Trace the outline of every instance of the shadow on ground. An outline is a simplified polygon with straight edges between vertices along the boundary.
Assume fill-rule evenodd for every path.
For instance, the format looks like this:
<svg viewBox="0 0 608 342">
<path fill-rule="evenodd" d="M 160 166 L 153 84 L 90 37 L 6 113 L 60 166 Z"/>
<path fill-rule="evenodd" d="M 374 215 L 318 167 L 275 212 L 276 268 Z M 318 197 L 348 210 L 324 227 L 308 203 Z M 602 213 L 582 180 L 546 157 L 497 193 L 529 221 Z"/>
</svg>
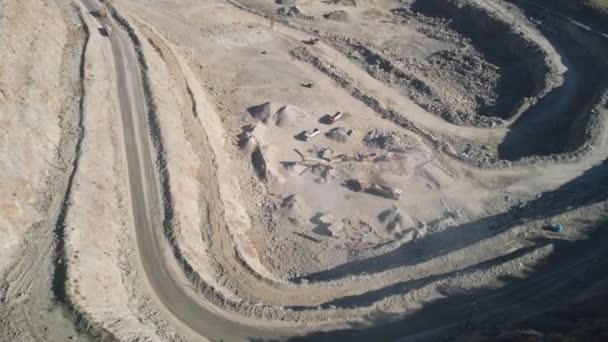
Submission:
<svg viewBox="0 0 608 342">
<path fill-rule="evenodd" d="M 384 271 L 403 266 L 414 265 L 460 249 L 505 231 L 515 226 L 529 221 L 552 217 L 565 211 L 585 206 L 608 199 L 608 164 L 604 163 L 591 168 L 575 179 L 552 191 L 545 192 L 538 198 L 529 202 L 525 206 L 512 208 L 507 212 L 456 226 L 449 229 L 403 245 L 388 253 L 363 260 L 358 260 L 341 265 L 334 268 L 311 274 L 304 277 L 291 279 L 298 283 L 304 279 L 310 282 L 320 282 L 353 275 L 370 274 Z"/>
<path fill-rule="evenodd" d="M 579 241 L 551 240 L 555 251 L 544 264 L 529 272 L 524 278 L 504 277 L 500 279 L 504 286 L 497 288 L 482 288 L 448 296 L 425 305 L 422 309 L 404 317 L 394 314 L 380 312 L 362 317 L 361 322 L 350 323 L 349 329 L 316 332 L 303 336 L 291 338 L 286 341 L 393 341 L 398 339 L 405 341 L 449 341 L 472 332 L 489 337 L 497 336 L 503 331 L 524 326 L 530 326 L 540 329 L 565 329 L 553 326 L 565 317 L 572 317 L 571 324 L 576 323 L 576 316 L 589 319 L 601 315 L 606 316 L 608 311 L 604 305 L 587 309 L 583 304 L 593 302 L 588 296 L 579 300 L 575 297 L 608 278 L 608 251 L 605 247 L 608 242 L 608 214 L 602 220 L 592 227 L 593 232 L 588 239 Z M 593 289 L 596 294 L 593 298 L 606 298 L 607 287 L 605 283 Z M 550 242 L 544 238 L 537 242 L 543 244 Z M 253 339 L 255 342 L 271 340 Z"/>
</svg>

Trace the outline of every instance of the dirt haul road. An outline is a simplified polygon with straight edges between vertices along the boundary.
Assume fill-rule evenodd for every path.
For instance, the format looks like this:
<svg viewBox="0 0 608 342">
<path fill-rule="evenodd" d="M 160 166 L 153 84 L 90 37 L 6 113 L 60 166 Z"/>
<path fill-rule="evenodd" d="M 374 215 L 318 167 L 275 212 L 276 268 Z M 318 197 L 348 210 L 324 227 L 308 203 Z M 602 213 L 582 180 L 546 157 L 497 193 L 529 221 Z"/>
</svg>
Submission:
<svg viewBox="0 0 608 342">
<path fill-rule="evenodd" d="M 113 17 L 99 18 L 100 23 L 112 28 L 108 38 L 111 43 L 117 75 L 118 94 L 122 115 L 132 211 L 136 230 L 137 246 L 142 268 L 159 305 L 179 328 L 189 335 L 216 340 L 246 340 L 254 338 L 283 338 L 322 329 L 324 324 L 316 322 L 305 327 L 300 324 L 267 323 L 260 319 L 244 319 L 205 299 L 188 286 L 189 281 L 179 268 L 163 231 L 166 212 L 163 202 L 162 180 L 157 168 L 159 162 L 155 156 L 155 130 L 150 128 L 155 114 L 147 107 L 140 59 L 130 36 Z M 352 282 L 342 279 L 324 284 L 275 284 L 250 272 L 234 254 L 231 248 L 232 241 L 225 230 L 219 244 L 223 245 L 219 259 L 229 269 L 225 272 L 232 276 L 240 291 L 250 297 L 258 295 L 265 302 L 279 306 L 287 302 L 290 309 L 300 309 L 315 318 L 315 306 L 346 308 L 342 315 L 349 316 L 349 294 L 357 305 L 367 300 L 359 298 L 378 290 L 383 297 L 383 288 L 394 286 L 397 292 L 407 287 L 408 271 L 421 277 L 412 283 L 432 282 L 434 269 L 425 270 L 425 265 L 378 274 L 368 278 L 362 276 Z M 604 234 L 597 239 L 569 250 L 568 256 L 555 261 L 551 265 L 537 270 L 538 274 L 520 281 L 517 286 L 500 289 L 474 297 L 476 319 L 491 322 L 504 314 L 515 315 L 518 311 L 535 312 L 548 309 L 545 303 L 529 302 L 541 289 L 544 296 L 551 296 L 555 304 L 568 300 L 567 290 L 580 280 L 579 266 L 593 260 L 600 260 L 592 269 L 586 268 L 583 283 L 588 284 L 603 276 L 601 270 L 607 256 L 601 247 L 605 239 Z M 461 323 L 462 312 L 471 307 L 471 297 L 452 299 L 449 311 L 436 308 L 442 315 L 437 315 L 430 309 L 387 327 L 368 330 L 366 333 L 349 331 L 315 335 L 311 338 L 347 339 L 352 337 L 386 339 L 421 334 L 428 330 L 457 326 Z M 597 165 L 605 156 L 605 135 L 597 142 L 602 146 L 591 159 L 584 162 L 582 166 L 571 165 L 564 167 L 567 171 L 555 175 L 556 180 L 566 174 L 573 177 L 587 169 L 575 186 L 590 191 L 592 186 L 605 187 L 605 165 Z M 507 244 L 484 256 L 484 266 L 489 268 L 505 259 L 514 258 L 514 264 L 533 260 L 551 252 L 557 242 L 546 242 L 531 246 L 514 246 L 520 249 L 515 251 Z M 496 217 L 496 221 L 511 228 L 518 217 L 534 221 L 532 212 L 550 205 L 551 191 L 547 191 L 539 201 L 531 200 L 529 207 Z M 444 272 L 454 269 L 452 281 L 467 281 L 458 277 L 463 269 L 475 273 L 475 267 L 459 269 L 454 264 L 460 262 L 465 263 L 470 255 L 453 254 L 452 259 L 444 260 Z M 99 8 L 99 4 L 91 0 L 83 0 L 90 12 Z M 485 250 L 474 246 L 471 251 L 481 256 Z M 554 195 L 568 196 L 570 187 Z M 430 246 L 433 241 L 431 236 L 430 242 L 422 242 L 420 246 Z M 491 222 L 480 220 L 478 227 Z M 540 227 L 543 221 L 529 223 Z M 372 270 L 376 268 L 363 265 L 363 269 Z M 522 229 L 515 235 L 528 233 Z M 603 196 L 594 192 L 592 198 Z M 398 325 L 409 323 L 408 328 Z M 533 175 L 536 170 L 526 170 Z M 331 281 L 333 276 L 324 276 Z"/>
<path fill-rule="evenodd" d="M 97 18 L 101 24 L 112 28 L 108 36 L 111 43 L 117 74 L 118 92 L 124 129 L 125 151 L 127 156 L 130 192 L 139 253 L 143 269 L 159 301 L 178 320 L 202 337 L 214 340 L 223 339 L 234 341 L 247 340 L 253 337 L 278 337 L 281 333 L 279 329 L 262 329 L 238 323 L 238 321 L 228 319 L 217 312 L 211 303 L 201 303 L 191 289 L 182 285 L 189 281 L 182 276 L 170 271 L 175 265 L 167 266 L 169 249 L 162 234 L 162 220 L 161 199 L 149 134 L 147 109 L 142 85 L 139 64 L 133 44 L 124 29 L 110 17 Z M 88 11 L 99 11 L 100 5 L 92 0 L 82 0 Z"/>
</svg>

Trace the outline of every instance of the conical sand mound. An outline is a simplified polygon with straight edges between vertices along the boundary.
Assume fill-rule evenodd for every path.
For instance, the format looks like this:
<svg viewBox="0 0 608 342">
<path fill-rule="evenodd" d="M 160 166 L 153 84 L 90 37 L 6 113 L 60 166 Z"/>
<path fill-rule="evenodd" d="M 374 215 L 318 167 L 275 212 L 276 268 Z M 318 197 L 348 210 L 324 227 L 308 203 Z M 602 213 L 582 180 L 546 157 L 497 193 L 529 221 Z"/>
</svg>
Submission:
<svg viewBox="0 0 608 342">
<path fill-rule="evenodd" d="M 251 107 L 247 111 L 255 118 L 267 125 L 273 124 L 279 127 L 286 127 L 292 125 L 296 118 L 307 116 L 307 113 L 302 109 L 298 107 L 287 104 L 285 105 L 270 101 L 260 105 Z"/>
</svg>

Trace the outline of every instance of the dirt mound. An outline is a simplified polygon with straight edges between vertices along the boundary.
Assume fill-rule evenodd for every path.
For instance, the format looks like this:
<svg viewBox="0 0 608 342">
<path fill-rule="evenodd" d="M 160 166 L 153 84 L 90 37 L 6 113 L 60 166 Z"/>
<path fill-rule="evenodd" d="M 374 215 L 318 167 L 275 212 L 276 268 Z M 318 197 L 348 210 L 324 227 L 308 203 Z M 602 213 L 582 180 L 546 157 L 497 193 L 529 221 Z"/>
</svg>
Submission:
<svg viewBox="0 0 608 342">
<path fill-rule="evenodd" d="M 293 120 L 298 117 L 304 117 L 308 114 L 303 110 L 297 107 L 289 105 L 287 105 L 278 110 L 275 114 L 274 118 L 274 122 L 277 126 L 281 127 L 285 127 L 293 124 Z"/>
<path fill-rule="evenodd" d="M 264 122 L 268 120 L 272 114 L 276 113 L 283 105 L 273 102 L 269 101 L 264 103 L 260 105 L 249 107 L 247 110 L 249 114 L 260 121 Z"/>
<path fill-rule="evenodd" d="M 297 6 L 291 6 L 289 7 L 282 7 L 277 10 L 277 13 L 283 15 L 305 19 L 312 19 L 314 18 L 303 13 L 301 9 Z"/>
<path fill-rule="evenodd" d="M 261 180 L 267 180 L 268 175 L 267 162 L 265 157 L 260 147 L 258 145 L 254 150 L 251 156 L 252 160 L 252 164 L 258 176 Z"/>
<path fill-rule="evenodd" d="M 337 5 L 348 7 L 357 7 L 358 5 L 357 1 L 355 0 L 326 0 L 324 1 L 321 2 L 328 4 Z"/>
<path fill-rule="evenodd" d="M 296 106 L 279 104 L 275 102 L 266 102 L 266 103 L 248 108 L 247 111 L 256 119 L 267 125 L 271 124 L 280 127 L 287 127 L 291 125 L 296 118 L 301 118 L 309 115 L 302 109 Z"/>
<path fill-rule="evenodd" d="M 401 239 L 410 240 L 414 238 L 418 235 L 424 235 L 415 229 L 414 230 L 415 224 L 411 217 L 395 206 L 394 206 L 379 214 L 378 218 L 381 223 L 385 224 L 386 233 L 397 239 Z"/>
<path fill-rule="evenodd" d="M 344 143 L 347 142 L 352 134 L 352 130 L 344 127 L 337 127 L 332 129 L 328 132 L 325 135 L 329 138 L 336 141 Z"/>
<path fill-rule="evenodd" d="M 281 224 L 288 223 L 296 227 L 300 227 L 305 224 L 306 220 L 304 219 L 310 215 L 310 208 L 295 194 L 291 194 L 281 199 L 281 200 L 276 207 L 274 213 L 273 213 L 275 221 Z"/>
<path fill-rule="evenodd" d="M 326 19 L 336 21 L 345 22 L 349 20 L 350 18 L 347 12 L 346 12 L 342 10 L 337 10 L 325 14 L 322 16 Z"/>
<path fill-rule="evenodd" d="M 276 0 L 275 3 L 279 5 L 286 6 L 295 6 L 297 4 L 297 0 Z"/>
<path fill-rule="evenodd" d="M 386 131 L 378 129 L 374 129 L 366 134 L 362 142 L 371 147 L 394 152 L 402 152 L 411 149 L 420 147 L 420 143 L 417 139 L 412 137 L 407 134 L 400 132 Z"/>
</svg>

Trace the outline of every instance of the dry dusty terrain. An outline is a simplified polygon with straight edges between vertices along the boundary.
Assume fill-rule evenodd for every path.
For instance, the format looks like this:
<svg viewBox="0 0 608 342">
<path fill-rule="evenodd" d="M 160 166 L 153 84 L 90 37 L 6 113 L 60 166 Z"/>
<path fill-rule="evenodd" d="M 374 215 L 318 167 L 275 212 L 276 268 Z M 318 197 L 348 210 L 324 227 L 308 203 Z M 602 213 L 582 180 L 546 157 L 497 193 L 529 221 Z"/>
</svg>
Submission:
<svg viewBox="0 0 608 342">
<path fill-rule="evenodd" d="M 543 340 L 608 338 L 606 309 L 596 304 L 606 300 L 608 199 L 608 38 L 603 1 L 483 0 L 83 0 L 70 3 L 57 0 L 0 0 L 0 124 L 0 341 L 116 340 L 120 341 L 413 340 Z"/>
</svg>

